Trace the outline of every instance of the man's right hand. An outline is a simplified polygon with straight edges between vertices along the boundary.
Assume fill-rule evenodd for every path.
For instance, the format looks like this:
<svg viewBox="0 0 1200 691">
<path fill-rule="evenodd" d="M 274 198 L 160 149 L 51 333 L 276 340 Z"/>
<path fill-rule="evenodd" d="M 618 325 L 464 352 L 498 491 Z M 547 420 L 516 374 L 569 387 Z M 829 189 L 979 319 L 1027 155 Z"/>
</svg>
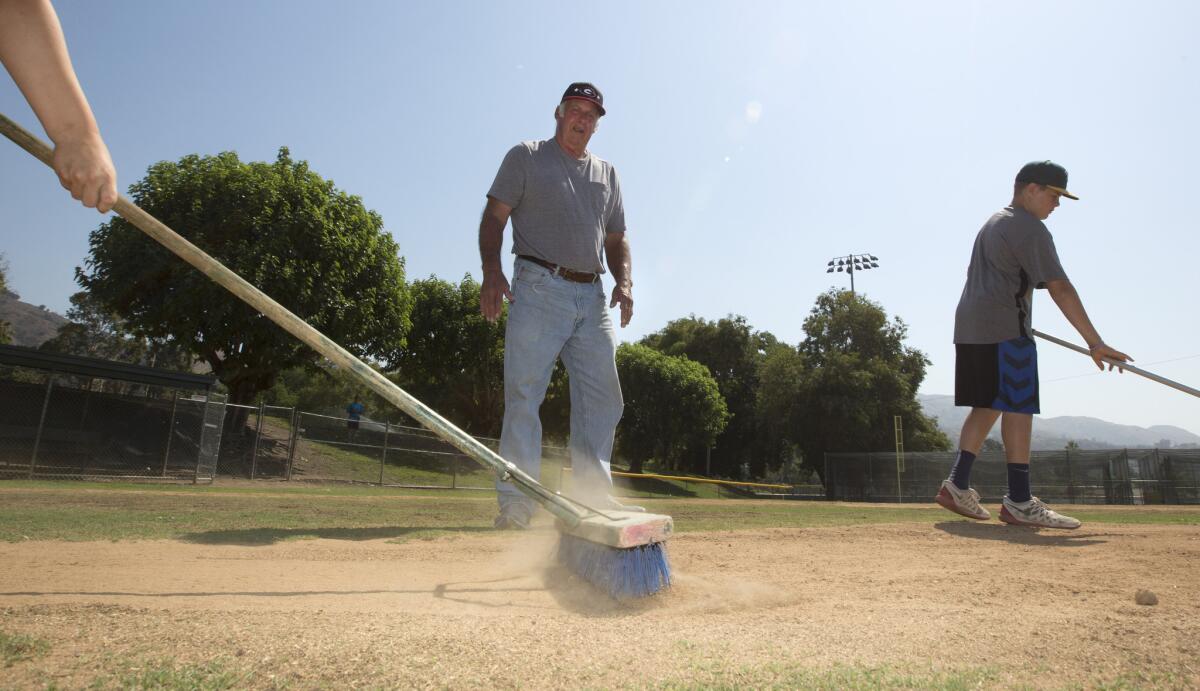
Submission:
<svg viewBox="0 0 1200 691">
<path fill-rule="evenodd" d="M 510 303 L 514 301 L 510 286 L 502 270 L 485 271 L 481 288 L 480 303 L 481 314 L 490 322 L 495 322 L 503 311 L 503 299 L 507 299 Z"/>
</svg>

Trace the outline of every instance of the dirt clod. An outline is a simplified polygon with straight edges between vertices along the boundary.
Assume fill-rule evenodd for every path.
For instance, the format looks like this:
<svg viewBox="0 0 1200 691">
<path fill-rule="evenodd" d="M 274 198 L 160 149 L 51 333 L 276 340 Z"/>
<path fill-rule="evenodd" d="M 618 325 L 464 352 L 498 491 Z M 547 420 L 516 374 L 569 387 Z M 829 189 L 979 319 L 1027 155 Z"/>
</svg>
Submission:
<svg viewBox="0 0 1200 691">
<path fill-rule="evenodd" d="M 1135 597 L 1135 601 L 1138 605 L 1151 606 L 1157 605 L 1159 601 L 1157 595 L 1152 591 L 1143 589 L 1139 589 L 1136 593 Z"/>
</svg>

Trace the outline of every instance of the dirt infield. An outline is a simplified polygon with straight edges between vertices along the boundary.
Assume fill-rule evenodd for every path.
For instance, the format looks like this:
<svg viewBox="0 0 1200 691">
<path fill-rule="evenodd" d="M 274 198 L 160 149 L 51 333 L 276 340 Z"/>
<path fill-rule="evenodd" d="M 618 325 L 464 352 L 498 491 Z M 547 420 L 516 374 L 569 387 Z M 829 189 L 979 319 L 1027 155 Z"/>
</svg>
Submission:
<svg viewBox="0 0 1200 691">
<path fill-rule="evenodd" d="M 1075 532 L 1041 532 L 949 519 L 938 523 L 682 534 L 669 543 L 677 585 L 663 596 L 632 603 L 613 603 L 550 565 L 555 533 L 547 523 L 528 533 L 486 533 L 424 541 L 314 539 L 255 546 L 201 545 L 170 541 L 0 543 L 0 632 L 45 640 L 49 651 L 0 667 L 0 688 L 148 685 L 146 670 L 191 675 L 217 687 L 611 688 L 668 686 L 781 687 L 1088 687 L 1105 686 L 1200 688 L 1200 531 L 1193 526 L 1087 525 Z M 1159 597 L 1154 607 L 1135 604 L 1137 590 L 1151 590 Z"/>
</svg>

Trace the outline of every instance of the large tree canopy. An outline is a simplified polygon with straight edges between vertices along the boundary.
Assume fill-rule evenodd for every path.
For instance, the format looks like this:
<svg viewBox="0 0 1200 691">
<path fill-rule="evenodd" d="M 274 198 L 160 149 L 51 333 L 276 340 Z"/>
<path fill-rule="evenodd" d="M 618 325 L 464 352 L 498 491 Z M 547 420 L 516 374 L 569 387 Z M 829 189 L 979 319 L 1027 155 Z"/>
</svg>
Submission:
<svg viewBox="0 0 1200 691">
<path fill-rule="evenodd" d="M 409 299 L 397 245 L 383 229 L 380 215 L 366 209 L 360 199 L 335 188 L 282 148 L 275 163 L 243 163 L 231 151 L 214 156 L 189 155 L 176 162 L 161 162 L 151 167 L 146 177 L 131 187 L 132 200 L 354 354 L 390 361 L 396 359 L 408 327 Z M 103 307 L 121 316 L 132 333 L 154 339 L 169 339 L 204 360 L 228 388 L 233 402 L 248 402 L 271 385 L 282 369 L 316 362 L 316 353 L 118 217 L 100 226 L 90 237 L 91 255 L 76 279 Z"/>
<path fill-rule="evenodd" d="M 707 367 L 716 382 L 728 408 L 730 419 L 724 431 L 715 440 L 711 461 L 713 472 L 730 477 L 740 475 L 742 464 L 749 463 L 753 474 L 760 476 L 765 469 L 764 455 L 760 453 L 756 414 L 760 366 L 766 352 L 778 341 L 770 332 L 754 332 L 743 316 L 732 316 L 716 321 L 709 321 L 693 316 L 672 321 L 663 329 L 644 338 L 641 343 L 669 355 L 682 355 Z M 703 450 L 698 449 L 693 452 L 700 457 L 695 462 L 703 458 Z"/>
<path fill-rule="evenodd" d="M 4 294 L 7 290 L 7 265 L 2 254 L 0 254 L 0 295 Z M 10 325 L 5 321 L 0 318 L 0 344 L 6 344 L 11 342 Z"/>
<path fill-rule="evenodd" d="M 881 306 L 848 291 L 831 290 L 820 295 L 804 325 L 806 337 L 797 349 L 807 362 L 807 380 L 798 388 L 799 402 L 790 414 L 803 420 L 795 441 L 802 451 L 806 465 L 823 473 L 823 453 L 842 451 L 876 451 L 894 448 L 894 415 L 903 419 L 905 449 L 913 452 L 949 449 L 949 440 L 923 412 L 915 397 L 929 363 L 923 352 L 903 344 L 908 328 L 898 317 L 890 321 Z"/>
<path fill-rule="evenodd" d="M 477 435 L 497 436 L 500 431 L 503 407 L 503 353 L 506 314 L 494 323 L 489 323 L 480 312 L 480 285 L 467 275 L 458 285 L 434 277 L 413 282 L 410 287 L 413 303 L 407 345 L 394 362 L 396 370 L 390 375 L 407 391 L 465 430 Z"/>
<path fill-rule="evenodd" d="M 617 351 L 616 360 L 625 402 L 624 415 L 618 429 L 618 447 L 621 455 L 630 462 L 630 472 L 642 472 L 645 461 L 655 459 L 671 470 L 704 471 L 703 467 L 684 467 L 684 460 L 710 447 L 727 423 L 728 411 L 714 380 L 705 367 L 682 356 L 668 356 L 644 345 L 622 344 Z"/>
<path fill-rule="evenodd" d="M 92 357 L 160 368 L 187 371 L 191 366 L 195 357 L 180 349 L 177 343 L 163 339 L 153 340 L 133 335 L 120 317 L 104 308 L 90 292 L 80 291 L 70 297 L 71 306 L 66 315 L 70 321 L 59 328 L 57 335 L 40 345 L 39 350 Z"/>
</svg>

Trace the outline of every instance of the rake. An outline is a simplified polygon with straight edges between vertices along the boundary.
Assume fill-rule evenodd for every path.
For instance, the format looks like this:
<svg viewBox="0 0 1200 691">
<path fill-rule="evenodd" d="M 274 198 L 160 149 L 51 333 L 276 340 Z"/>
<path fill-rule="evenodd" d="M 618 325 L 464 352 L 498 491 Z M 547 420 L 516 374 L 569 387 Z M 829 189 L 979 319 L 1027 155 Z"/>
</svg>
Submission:
<svg viewBox="0 0 1200 691">
<path fill-rule="evenodd" d="M 665 515 L 618 511 L 599 511 L 550 490 L 444 418 L 301 319 L 122 195 L 112 209 L 127 221 L 333 363 L 351 373 L 358 380 L 469 457 L 495 472 L 500 481 L 511 481 L 519 490 L 555 515 L 561 536 L 557 559 L 567 568 L 615 598 L 648 596 L 670 586 L 671 576 L 664 544 L 673 531 L 673 520 Z M 48 145 L 0 113 L 0 132 L 48 166 L 52 166 L 52 150 Z"/>
</svg>

